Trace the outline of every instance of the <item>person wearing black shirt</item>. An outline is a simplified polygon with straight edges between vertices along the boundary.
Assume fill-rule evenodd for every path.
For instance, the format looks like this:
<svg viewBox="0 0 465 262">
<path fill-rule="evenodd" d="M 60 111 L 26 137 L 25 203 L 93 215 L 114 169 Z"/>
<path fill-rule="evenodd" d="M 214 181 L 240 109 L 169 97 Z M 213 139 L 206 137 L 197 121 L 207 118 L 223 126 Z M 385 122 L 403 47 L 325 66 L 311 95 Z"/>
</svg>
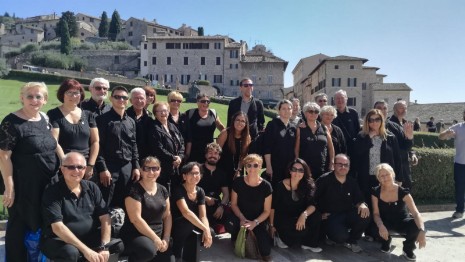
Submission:
<svg viewBox="0 0 465 262">
<path fill-rule="evenodd" d="M 146 96 L 146 92 L 141 88 L 133 88 L 130 93 L 130 102 L 133 105 L 126 110 L 128 116 L 134 120 L 136 124 L 136 141 L 139 155 L 139 159 L 143 159 L 148 156 L 148 131 L 152 122 L 152 113 L 145 108 L 147 101 Z"/>
<path fill-rule="evenodd" d="M 247 114 L 249 122 L 249 127 L 250 133 L 252 140 L 258 135 L 258 133 L 263 131 L 264 127 L 265 120 L 263 110 L 263 102 L 252 96 L 254 84 L 250 78 L 246 78 L 240 81 L 240 86 L 241 96 L 230 101 L 229 103 L 227 117 L 227 128 L 234 124 L 233 123 L 232 118 L 235 113 L 241 111 Z"/>
<path fill-rule="evenodd" d="M 347 101 L 348 99 L 346 91 L 340 90 L 335 93 L 334 98 L 337 111 L 337 117 L 334 119 L 333 124 L 339 127 L 343 132 L 347 147 L 349 156 L 352 156 L 354 148 L 353 142 L 360 130 L 359 116 L 358 112 L 354 109 L 347 106 Z"/>
<path fill-rule="evenodd" d="M 101 193 L 95 183 L 83 179 L 84 174 L 86 167 L 86 162 L 84 156 L 76 152 L 71 152 L 64 157 L 61 169 L 63 175 L 57 183 L 49 185 L 44 192 L 42 200 L 43 230 L 40 242 L 40 248 L 47 258 L 57 261 L 78 261 L 81 254 L 89 261 L 107 261 L 111 253 L 121 253 L 124 249 L 121 241 L 115 240 L 111 240 L 111 220 L 105 202 L 102 197 Z"/>
<path fill-rule="evenodd" d="M 361 249 L 357 242 L 361 237 L 370 220 L 369 216 L 370 212 L 365 202 L 362 194 L 355 179 L 347 175 L 350 167 L 350 162 L 347 156 L 343 154 L 339 154 L 335 156 L 335 170 L 325 174 L 316 181 L 316 185 L 315 200 L 317 204 L 317 208 L 322 214 L 322 218 L 325 223 L 326 233 L 330 242 L 342 243 L 354 252 L 360 252 Z"/>
<path fill-rule="evenodd" d="M 105 200 L 110 207 L 124 207 L 124 198 L 132 180 L 137 181 L 140 177 L 136 139 L 136 126 L 134 120 L 127 115 L 125 110 L 129 97 L 126 89 L 121 86 L 117 86 L 112 91 L 112 95 L 111 99 L 112 105 L 112 109 L 96 118 L 97 126 L 99 131 L 100 143 L 100 149 L 96 164 L 96 169 L 99 176 L 99 185 Z"/>
<path fill-rule="evenodd" d="M 211 143 L 206 146 L 205 153 L 206 162 L 201 167 L 202 177 L 198 185 L 205 191 L 205 197 L 207 216 L 210 226 L 215 229 L 216 233 L 223 233 L 225 217 L 224 210 L 229 203 L 229 190 L 225 172 L 219 168 L 217 166 L 222 150 L 218 144 L 214 143 Z M 219 196 L 223 194 L 222 198 Z"/>
<path fill-rule="evenodd" d="M 104 100 L 107 98 L 107 94 L 110 86 L 109 81 L 103 78 L 93 78 L 89 86 L 89 90 L 91 94 L 91 98 L 87 100 L 82 101 L 80 104 L 80 109 L 87 110 L 93 113 L 97 116 L 107 112 L 113 107 L 109 104 L 106 104 Z"/>
</svg>

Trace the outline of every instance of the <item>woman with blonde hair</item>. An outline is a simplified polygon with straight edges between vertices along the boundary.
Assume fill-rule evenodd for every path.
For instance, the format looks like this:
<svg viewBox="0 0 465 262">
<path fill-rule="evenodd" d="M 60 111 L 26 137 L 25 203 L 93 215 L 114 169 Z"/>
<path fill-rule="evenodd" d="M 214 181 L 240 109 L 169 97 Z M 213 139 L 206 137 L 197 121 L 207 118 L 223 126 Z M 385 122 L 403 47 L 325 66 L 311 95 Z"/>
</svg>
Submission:
<svg viewBox="0 0 465 262">
<path fill-rule="evenodd" d="M 408 260 L 415 261 L 416 257 L 413 251 L 415 248 L 415 242 L 419 242 L 419 248 L 423 248 L 426 244 L 426 240 L 425 236 L 426 232 L 424 223 L 420 214 L 408 189 L 404 189 L 395 182 L 395 174 L 393 168 L 388 164 L 383 163 L 375 167 L 375 175 L 380 185 L 372 189 L 371 198 L 373 209 L 373 219 L 378 229 L 378 234 L 381 239 L 381 252 L 389 253 L 391 248 L 390 244 L 392 239 L 390 235 L 389 230 L 404 234 L 406 239 L 403 243 L 403 256 Z"/>
</svg>

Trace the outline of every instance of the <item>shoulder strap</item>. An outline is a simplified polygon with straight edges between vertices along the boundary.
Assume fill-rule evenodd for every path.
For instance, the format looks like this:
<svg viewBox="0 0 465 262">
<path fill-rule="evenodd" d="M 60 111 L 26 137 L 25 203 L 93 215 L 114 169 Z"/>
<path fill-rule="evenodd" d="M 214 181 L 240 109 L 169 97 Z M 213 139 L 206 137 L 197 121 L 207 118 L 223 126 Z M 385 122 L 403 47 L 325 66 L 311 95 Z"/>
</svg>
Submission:
<svg viewBox="0 0 465 262">
<path fill-rule="evenodd" d="M 189 121 L 192 117 L 194 113 L 195 109 L 189 109 L 188 112 L 188 119 Z"/>
<path fill-rule="evenodd" d="M 217 117 L 217 113 L 215 109 L 210 109 L 216 121 Z"/>
</svg>

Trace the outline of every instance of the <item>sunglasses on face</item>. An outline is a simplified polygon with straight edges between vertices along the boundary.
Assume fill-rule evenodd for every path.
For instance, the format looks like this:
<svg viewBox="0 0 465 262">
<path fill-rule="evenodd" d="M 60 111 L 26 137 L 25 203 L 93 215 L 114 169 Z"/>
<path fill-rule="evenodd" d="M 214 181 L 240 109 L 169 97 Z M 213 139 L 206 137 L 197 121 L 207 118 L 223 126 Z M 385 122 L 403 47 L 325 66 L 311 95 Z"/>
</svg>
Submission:
<svg viewBox="0 0 465 262">
<path fill-rule="evenodd" d="M 342 168 L 347 168 L 351 165 L 349 163 L 343 164 L 345 163 L 337 163 L 333 164 L 337 167 Z"/>
<path fill-rule="evenodd" d="M 377 118 L 369 118 L 368 121 L 369 123 L 380 122 L 383 120 L 379 117 Z"/>
<path fill-rule="evenodd" d="M 255 163 L 253 164 L 248 163 L 250 164 L 246 164 L 246 167 L 249 168 L 259 168 L 259 164 Z"/>
<path fill-rule="evenodd" d="M 26 99 L 31 100 L 35 99 L 38 100 L 43 100 L 44 98 L 43 96 L 39 95 L 26 95 Z"/>
<path fill-rule="evenodd" d="M 319 114 L 319 110 L 307 110 L 308 113 L 313 114 Z"/>
<path fill-rule="evenodd" d="M 158 166 L 144 166 L 142 169 L 143 171 L 148 172 L 153 171 L 151 172 L 156 172 L 160 170 L 160 167 Z"/>
<path fill-rule="evenodd" d="M 169 101 L 172 103 L 182 103 L 182 100 L 172 99 Z"/>
<path fill-rule="evenodd" d="M 104 90 L 105 91 L 106 91 L 110 88 L 98 86 L 95 86 L 94 89 L 98 91 Z"/>
<path fill-rule="evenodd" d="M 113 98 L 117 100 L 121 100 L 121 99 L 125 101 L 129 99 L 129 97 L 127 96 L 113 95 Z"/>
<path fill-rule="evenodd" d="M 65 93 L 66 95 L 71 97 L 74 96 L 79 96 L 82 94 L 78 91 L 66 91 Z"/>
<path fill-rule="evenodd" d="M 294 167 L 290 168 L 290 171 L 293 172 L 304 173 L 304 169 L 303 168 L 299 168 Z"/>
<path fill-rule="evenodd" d="M 321 103 L 325 102 L 326 104 L 327 100 L 318 100 L 319 103 Z"/>
<path fill-rule="evenodd" d="M 69 170 L 74 170 L 78 169 L 76 170 L 81 171 L 87 168 L 85 167 L 87 166 L 78 165 L 63 165 L 63 167 Z"/>
<path fill-rule="evenodd" d="M 242 87 L 248 87 L 246 88 L 250 87 L 253 87 L 255 85 L 253 84 L 242 84 Z"/>
<path fill-rule="evenodd" d="M 204 104 L 209 104 L 212 102 L 209 100 L 200 100 L 197 102 Z"/>
</svg>

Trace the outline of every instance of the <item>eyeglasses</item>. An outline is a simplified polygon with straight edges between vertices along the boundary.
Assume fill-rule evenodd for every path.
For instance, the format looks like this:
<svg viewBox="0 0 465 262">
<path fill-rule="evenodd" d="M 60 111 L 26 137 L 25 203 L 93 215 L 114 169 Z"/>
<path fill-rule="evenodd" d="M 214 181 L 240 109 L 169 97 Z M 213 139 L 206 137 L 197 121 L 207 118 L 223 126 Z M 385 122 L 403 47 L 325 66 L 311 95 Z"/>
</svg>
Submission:
<svg viewBox="0 0 465 262">
<path fill-rule="evenodd" d="M 81 96 L 81 93 L 78 91 L 66 91 L 65 93 L 66 95 L 71 97 L 74 96 Z"/>
<path fill-rule="evenodd" d="M 107 87 L 95 86 L 93 88 L 98 91 L 104 90 L 105 91 L 106 91 L 110 88 Z"/>
<path fill-rule="evenodd" d="M 168 110 L 157 110 L 154 112 L 159 113 L 168 113 Z"/>
<path fill-rule="evenodd" d="M 78 169 L 76 170 L 81 171 L 87 168 L 85 167 L 87 166 L 78 165 L 63 165 L 63 167 L 69 170 L 73 170 Z"/>
<path fill-rule="evenodd" d="M 368 119 L 368 123 L 380 122 L 383 120 L 379 117 L 377 118 L 370 118 Z"/>
<path fill-rule="evenodd" d="M 319 114 L 320 111 L 318 110 L 307 110 L 308 113 L 313 114 Z"/>
<path fill-rule="evenodd" d="M 245 120 L 237 119 L 233 122 L 237 122 L 242 124 L 246 124 L 246 121 Z"/>
<path fill-rule="evenodd" d="M 250 87 L 253 87 L 255 85 L 253 84 L 242 84 L 242 87 L 248 87 L 246 88 Z"/>
<path fill-rule="evenodd" d="M 289 169 L 291 170 L 289 171 L 293 172 L 304 173 L 304 168 L 299 168 L 293 167 Z"/>
<path fill-rule="evenodd" d="M 35 99 L 38 100 L 42 100 L 45 98 L 41 95 L 26 95 L 26 99 L 31 100 Z"/>
<path fill-rule="evenodd" d="M 318 100 L 319 103 L 321 103 L 325 102 L 326 104 L 327 100 Z"/>
<path fill-rule="evenodd" d="M 150 97 L 154 97 L 155 95 L 154 94 L 146 93 L 146 96 Z"/>
<path fill-rule="evenodd" d="M 349 168 L 350 164 L 349 163 L 343 164 L 345 163 L 337 163 L 333 164 L 337 167 L 342 168 Z"/>
<path fill-rule="evenodd" d="M 209 104 L 212 102 L 209 100 L 200 100 L 197 102 L 205 104 Z"/>
<path fill-rule="evenodd" d="M 121 99 L 125 101 L 129 99 L 129 97 L 127 96 L 113 95 L 113 98 L 117 100 L 121 100 Z"/>
<path fill-rule="evenodd" d="M 153 171 L 151 172 L 156 172 L 160 170 L 160 167 L 158 166 L 144 166 L 142 169 L 143 171 L 148 172 Z"/>
<path fill-rule="evenodd" d="M 256 163 L 252 164 L 248 163 L 250 164 L 246 164 L 246 168 L 259 168 L 259 164 Z"/>
<path fill-rule="evenodd" d="M 169 101 L 172 103 L 182 103 L 182 100 L 172 99 Z"/>
</svg>

